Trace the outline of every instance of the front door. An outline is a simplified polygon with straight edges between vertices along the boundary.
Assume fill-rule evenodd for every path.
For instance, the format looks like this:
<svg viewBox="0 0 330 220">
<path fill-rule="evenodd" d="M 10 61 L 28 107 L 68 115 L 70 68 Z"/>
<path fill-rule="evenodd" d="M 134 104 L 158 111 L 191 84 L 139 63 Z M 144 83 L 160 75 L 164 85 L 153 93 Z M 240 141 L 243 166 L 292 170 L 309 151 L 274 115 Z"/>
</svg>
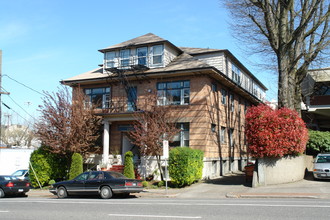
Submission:
<svg viewBox="0 0 330 220">
<path fill-rule="evenodd" d="M 133 159 L 135 163 L 138 158 L 139 160 L 140 155 L 139 149 L 136 145 L 132 144 L 130 139 L 124 131 L 122 134 L 122 161 L 124 164 L 125 154 L 127 151 L 131 151 L 133 154 Z"/>
</svg>

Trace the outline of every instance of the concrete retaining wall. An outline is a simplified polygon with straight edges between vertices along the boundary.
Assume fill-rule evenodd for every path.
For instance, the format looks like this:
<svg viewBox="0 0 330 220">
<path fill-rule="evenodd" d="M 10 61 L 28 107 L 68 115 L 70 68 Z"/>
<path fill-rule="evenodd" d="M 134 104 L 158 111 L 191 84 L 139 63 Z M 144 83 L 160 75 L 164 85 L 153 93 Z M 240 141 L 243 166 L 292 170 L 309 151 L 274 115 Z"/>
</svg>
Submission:
<svg viewBox="0 0 330 220">
<path fill-rule="evenodd" d="M 311 170 L 313 166 L 313 156 L 302 155 L 304 156 L 289 157 L 281 158 L 262 158 L 257 160 L 253 177 L 252 186 L 254 187 L 270 185 L 276 184 L 280 184 L 294 182 L 301 180 L 304 178 L 306 170 Z"/>
</svg>

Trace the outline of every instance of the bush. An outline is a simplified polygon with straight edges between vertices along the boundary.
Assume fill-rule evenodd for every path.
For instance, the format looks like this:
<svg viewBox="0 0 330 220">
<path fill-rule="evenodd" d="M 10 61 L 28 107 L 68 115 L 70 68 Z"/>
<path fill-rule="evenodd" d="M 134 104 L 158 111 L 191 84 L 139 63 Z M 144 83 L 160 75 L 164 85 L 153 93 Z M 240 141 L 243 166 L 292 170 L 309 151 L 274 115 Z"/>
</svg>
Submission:
<svg viewBox="0 0 330 220">
<path fill-rule="evenodd" d="M 56 181 L 52 179 L 52 180 L 49 181 L 48 184 L 49 185 L 55 184 L 56 182 Z"/>
<path fill-rule="evenodd" d="M 125 157 L 124 168 L 123 174 L 128 178 L 133 179 L 135 179 L 134 165 L 133 162 L 133 153 L 130 151 L 129 151 L 125 153 Z"/>
<path fill-rule="evenodd" d="M 309 130 L 309 140 L 307 143 L 306 153 L 309 155 L 311 155 L 315 156 L 319 153 L 330 152 L 330 132 L 326 131 L 327 132 Z"/>
<path fill-rule="evenodd" d="M 50 177 L 50 179 L 54 179 L 56 181 L 62 181 L 62 180 L 67 178 L 68 176 L 68 172 L 71 159 L 63 155 L 59 154 L 52 153 L 50 152 L 48 147 L 46 146 L 41 146 L 38 150 L 39 152 L 45 156 L 51 168 Z"/>
<path fill-rule="evenodd" d="M 247 112 L 246 117 L 246 127 L 245 132 L 248 144 L 248 149 L 252 157 L 260 158 L 267 157 L 282 157 L 285 155 L 297 155 L 303 153 L 306 148 L 306 144 L 308 139 L 308 133 L 305 124 L 296 111 L 285 108 L 274 110 L 265 105 L 260 105 L 258 106 L 250 107 Z"/>
<path fill-rule="evenodd" d="M 169 156 L 169 174 L 171 179 L 171 183 L 176 186 L 181 187 L 188 185 L 190 185 L 194 182 L 202 178 L 203 161 L 204 153 L 199 150 L 194 150 L 190 148 L 186 147 L 178 147 L 171 150 Z"/>
<path fill-rule="evenodd" d="M 72 156 L 71 167 L 70 166 L 69 178 L 70 180 L 74 178 L 83 172 L 83 160 L 82 156 L 78 153 L 74 153 Z"/>
<path fill-rule="evenodd" d="M 29 174 L 30 182 L 33 187 L 39 187 L 38 180 L 41 185 L 42 186 L 46 185 L 50 179 L 51 168 L 48 162 L 47 163 L 47 158 L 39 151 L 37 150 L 32 153 L 30 157 Z"/>
<path fill-rule="evenodd" d="M 158 187 L 164 187 L 165 186 L 165 182 L 164 181 L 160 181 L 157 183 Z"/>
<path fill-rule="evenodd" d="M 142 183 L 143 187 L 148 187 L 148 182 L 147 181 L 143 181 Z"/>
</svg>

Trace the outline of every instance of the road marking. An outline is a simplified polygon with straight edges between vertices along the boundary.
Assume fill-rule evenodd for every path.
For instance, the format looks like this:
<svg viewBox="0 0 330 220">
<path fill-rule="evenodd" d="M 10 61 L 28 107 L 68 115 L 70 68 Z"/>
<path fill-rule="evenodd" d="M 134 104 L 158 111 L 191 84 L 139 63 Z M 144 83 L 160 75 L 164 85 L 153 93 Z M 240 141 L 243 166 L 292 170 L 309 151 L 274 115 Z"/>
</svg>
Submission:
<svg viewBox="0 0 330 220">
<path fill-rule="evenodd" d="M 1 211 L 0 209 L 0 213 L 8 213 L 10 211 Z"/>
<path fill-rule="evenodd" d="M 108 214 L 109 216 L 122 217 L 134 217 L 151 218 L 174 218 L 179 219 L 177 218 L 182 219 L 201 219 L 201 216 L 173 216 L 157 215 L 136 215 L 120 214 Z"/>
</svg>

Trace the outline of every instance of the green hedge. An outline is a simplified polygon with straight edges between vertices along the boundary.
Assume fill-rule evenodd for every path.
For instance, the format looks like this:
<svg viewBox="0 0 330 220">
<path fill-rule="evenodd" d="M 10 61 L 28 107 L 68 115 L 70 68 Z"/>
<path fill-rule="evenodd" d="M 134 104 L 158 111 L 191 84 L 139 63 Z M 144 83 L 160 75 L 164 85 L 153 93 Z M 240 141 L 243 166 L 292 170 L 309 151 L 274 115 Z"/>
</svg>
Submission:
<svg viewBox="0 0 330 220">
<path fill-rule="evenodd" d="M 124 168 L 123 174 L 128 178 L 133 179 L 135 179 L 134 165 L 133 162 L 133 153 L 130 151 L 129 151 L 125 153 L 125 157 Z"/>
<path fill-rule="evenodd" d="M 83 172 L 83 160 L 82 156 L 78 153 L 74 153 L 72 156 L 72 160 L 70 169 L 69 178 L 70 180 L 74 178 Z"/>
<path fill-rule="evenodd" d="M 200 180 L 202 178 L 203 162 L 204 153 L 200 150 L 195 150 L 188 147 L 178 147 L 171 150 L 169 156 L 169 174 L 171 179 L 171 183 L 176 186 L 181 187 L 188 185 L 190 185 L 196 181 Z"/>
<path fill-rule="evenodd" d="M 39 187 L 38 181 L 40 182 L 41 186 L 47 185 L 51 175 L 51 167 L 48 162 L 46 156 L 42 154 L 43 153 L 37 150 L 32 153 L 30 157 L 29 174 L 30 182 L 33 187 Z"/>
<path fill-rule="evenodd" d="M 307 143 L 306 152 L 308 155 L 312 155 L 316 156 L 319 153 L 326 152 L 330 152 L 330 132 L 325 132 L 319 131 L 309 130 L 309 140 Z"/>
</svg>

